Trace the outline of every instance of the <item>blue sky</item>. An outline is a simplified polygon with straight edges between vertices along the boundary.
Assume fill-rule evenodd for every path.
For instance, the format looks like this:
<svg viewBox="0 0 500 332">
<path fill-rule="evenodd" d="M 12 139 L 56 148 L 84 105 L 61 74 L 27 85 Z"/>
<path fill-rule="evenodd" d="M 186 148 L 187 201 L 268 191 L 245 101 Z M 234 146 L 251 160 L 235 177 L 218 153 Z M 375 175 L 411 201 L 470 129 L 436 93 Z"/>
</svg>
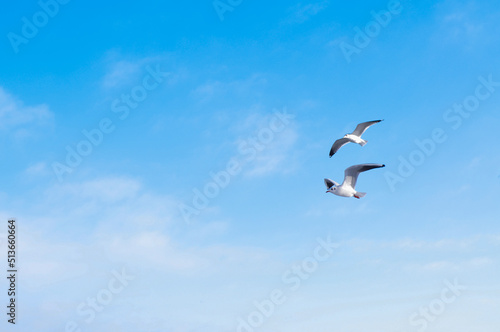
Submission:
<svg viewBox="0 0 500 332">
<path fill-rule="evenodd" d="M 174 332 L 277 331 L 498 331 L 500 237 L 498 195 L 500 188 L 500 160 L 496 134 L 499 125 L 500 79 L 500 7 L 496 1 L 330 1 L 219 1 L 217 5 L 228 10 L 218 14 L 213 2 L 167 2 L 147 0 L 140 2 L 105 3 L 94 1 L 47 2 L 53 15 L 43 14 L 41 3 L 24 1 L 8 5 L 1 19 L 0 131 L 2 164 L 0 196 L 1 245 L 5 252 L 6 220 L 15 216 L 19 229 L 19 327 L 24 331 L 164 331 Z M 344 168 L 364 162 L 385 163 L 388 167 L 362 174 L 356 188 L 369 194 L 361 200 L 342 198 L 325 193 L 323 177 L 342 182 Z M 367 146 L 347 145 L 329 160 L 328 153 L 334 140 L 353 130 L 358 122 L 385 119 L 366 132 Z M 216 192 L 197 208 L 192 201 L 209 186 Z M 391 19 L 382 26 L 374 15 L 382 13 Z M 72 165 L 68 165 L 68 150 L 78 154 Z M 371 29 L 361 45 L 358 33 Z M 222 184 L 215 184 L 213 175 L 222 173 Z M 37 20 L 36 33 L 28 29 Z M 346 55 L 346 46 L 358 51 Z M 89 304 L 96 297 L 96 308 Z"/>
</svg>

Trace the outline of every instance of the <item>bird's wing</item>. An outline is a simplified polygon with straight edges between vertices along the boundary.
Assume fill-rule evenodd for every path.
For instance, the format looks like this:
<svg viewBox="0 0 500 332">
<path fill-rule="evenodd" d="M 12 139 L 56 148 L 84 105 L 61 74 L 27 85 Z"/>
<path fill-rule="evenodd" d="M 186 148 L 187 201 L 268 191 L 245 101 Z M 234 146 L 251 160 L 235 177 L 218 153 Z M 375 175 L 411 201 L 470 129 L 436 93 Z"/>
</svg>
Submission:
<svg viewBox="0 0 500 332">
<path fill-rule="evenodd" d="M 346 185 L 351 187 L 354 189 L 356 185 L 357 179 L 359 174 L 366 171 L 377 168 L 385 167 L 385 165 L 381 164 L 361 164 L 359 165 L 355 165 L 350 167 L 345 170 L 345 176 L 343 185 Z"/>
<path fill-rule="evenodd" d="M 357 136 L 360 137 L 361 137 L 364 132 L 371 126 L 382 121 L 383 120 L 377 120 L 373 121 L 370 121 L 358 124 L 356 128 L 352 134 Z"/>
<path fill-rule="evenodd" d="M 351 140 L 346 138 L 342 138 L 335 141 L 331 148 L 329 156 L 331 157 L 343 146 L 350 142 L 351 142 Z"/>
<path fill-rule="evenodd" d="M 327 188 L 328 189 L 329 189 L 335 185 L 336 186 L 340 185 L 339 184 L 332 180 L 325 178 L 324 181 Z"/>
</svg>

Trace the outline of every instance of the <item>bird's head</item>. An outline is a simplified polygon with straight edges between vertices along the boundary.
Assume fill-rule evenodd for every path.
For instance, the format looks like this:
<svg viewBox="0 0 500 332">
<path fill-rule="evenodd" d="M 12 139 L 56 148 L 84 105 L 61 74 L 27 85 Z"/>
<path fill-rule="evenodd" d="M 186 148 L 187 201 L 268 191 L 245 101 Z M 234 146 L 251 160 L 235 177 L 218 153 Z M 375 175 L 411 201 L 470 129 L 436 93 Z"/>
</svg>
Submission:
<svg viewBox="0 0 500 332">
<path fill-rule="evenodd" d="M 335 185 L 331 187 L 325 192 L 328 193 L 335 193 L 337 189 L 337 188 Z"/>
</svg>

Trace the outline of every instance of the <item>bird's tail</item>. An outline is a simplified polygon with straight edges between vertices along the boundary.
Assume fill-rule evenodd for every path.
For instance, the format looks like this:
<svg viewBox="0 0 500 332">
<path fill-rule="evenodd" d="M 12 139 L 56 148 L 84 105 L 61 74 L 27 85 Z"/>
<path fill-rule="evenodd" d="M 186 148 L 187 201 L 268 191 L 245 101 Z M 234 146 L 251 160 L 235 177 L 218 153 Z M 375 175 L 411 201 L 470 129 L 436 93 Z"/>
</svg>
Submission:
<svg viewBox="0 0 500 332">
<path fill-rule="evenodd" d="M 353 196 L 359 199 L 364 197 L 368 194 L 364 192 L 355 192 L 357 193 Z"/>
<path fill-rule="evenodd" d="M 367 140 L 361 140 L 363 141 L 359 144 L 362 146 L 364 146 L 369 142 Z"/>
</svg>

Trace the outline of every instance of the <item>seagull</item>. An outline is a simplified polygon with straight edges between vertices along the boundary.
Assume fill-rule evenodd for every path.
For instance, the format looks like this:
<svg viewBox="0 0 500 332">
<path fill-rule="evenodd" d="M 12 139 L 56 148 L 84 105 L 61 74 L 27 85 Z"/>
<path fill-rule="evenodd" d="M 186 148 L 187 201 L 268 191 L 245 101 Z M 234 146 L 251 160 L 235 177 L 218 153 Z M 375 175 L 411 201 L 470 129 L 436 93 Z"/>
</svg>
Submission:
<svg viewBox="0 0 500 332">
<path fill-rule="evenodd" d="M 367 195 L 363 192 L 357 192 L 355 189 L 357 179 L 360 173 L 367 171 L 372 169 L 385 167 L 385 164 L 361 164 L 359 165 L 355 165 L 350 167 L 345 170 L 345 176 L 344 181 L 342 185 L 340 185 L 336 182 L 329 179 L 324 179 L 325 184 L 328 190 L 325 192 L 328 193 L 329 192 L 338 196 L 347 197 L 354 197 L 359 199 Z"/>
<path fill-rule="evenodd" d="M 376 120 L 374 121 L 370 121 L 358 124 L 355 130 L 351 134 L 347 134 L 342 138 L 335 141 L 331 148 L 329 156 L 332 157 L 341 147 L 350 142 L 356 143 L 362 146 L 366 145 L 367 141 L 361 138 L 362 134 L 371 126 L 384 120 Z"/>
</svg>

